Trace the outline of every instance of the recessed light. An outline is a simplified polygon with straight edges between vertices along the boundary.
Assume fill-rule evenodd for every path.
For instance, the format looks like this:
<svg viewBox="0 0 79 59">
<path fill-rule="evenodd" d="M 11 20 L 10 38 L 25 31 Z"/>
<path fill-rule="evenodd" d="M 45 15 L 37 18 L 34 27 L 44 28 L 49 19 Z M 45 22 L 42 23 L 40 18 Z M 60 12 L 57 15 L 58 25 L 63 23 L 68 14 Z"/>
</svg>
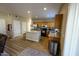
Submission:
<svg viewBox="0 0 79 59">
<path fill-rule="evenodd" d="M 43 8 L 43 10 L 47 10 L 47 8 Z"/>
<path fill-rule="evenodd" d="M 30 11 L 27 11 L 28 14 L 30 14 Z"/>
</svg>

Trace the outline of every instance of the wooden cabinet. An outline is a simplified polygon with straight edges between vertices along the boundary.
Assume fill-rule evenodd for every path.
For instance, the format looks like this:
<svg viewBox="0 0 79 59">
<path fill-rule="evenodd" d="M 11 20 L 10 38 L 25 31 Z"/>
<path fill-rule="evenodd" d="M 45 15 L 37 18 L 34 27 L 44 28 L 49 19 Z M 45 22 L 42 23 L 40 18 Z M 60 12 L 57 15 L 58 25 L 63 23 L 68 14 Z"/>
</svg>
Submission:
<svg viewBox="0 0 79 59">
<path fill-rule="evenodd" d="M 44 25 L 46 25 L 50 28 L 54 27 L 54 21 L 47 21 L 49 22 L 45 21 L 41 21 L 37 22 L 33 22 L 33 24 L 38 24 L 39 28 L 40 27 Z"/>
<path fill-rule="evenodd" d="M 63 16 L 63 14 L 57 14 L 55 17 L 55 26 L 56 28 L 61 29 L 62 22 Z"/>
</svg>

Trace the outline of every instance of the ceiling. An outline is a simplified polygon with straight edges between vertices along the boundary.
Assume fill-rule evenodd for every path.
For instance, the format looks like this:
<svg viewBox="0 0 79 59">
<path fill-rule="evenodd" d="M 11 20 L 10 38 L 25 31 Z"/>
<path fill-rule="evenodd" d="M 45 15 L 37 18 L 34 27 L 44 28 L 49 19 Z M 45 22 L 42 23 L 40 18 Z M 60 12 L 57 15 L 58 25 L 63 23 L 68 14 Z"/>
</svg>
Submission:
<svg viewBox="0 0 79 59">
<path fill-rule="evenodd" d="M 48 18 L 52 18 L 58 13 L 60 9 L 62 4 L 58 3 L 7 3 L 1 4 L 0 2 L 0 11 L 3 12 L 16 15 L 18 16 L 22 16 L 25 17 L 29 15 L 34 19 L 37 19 L 38 18 L 39 19 L 43 18 L 41 19 L 45 18 L 44 19 Z M 47 10 L 43 10 L 44 7 L 48 9 Z M 30 12 L 30 14 L 27 13 L 28 9 Z M 37 16 L 37 18 L 35 17 Z"/>
</svg>

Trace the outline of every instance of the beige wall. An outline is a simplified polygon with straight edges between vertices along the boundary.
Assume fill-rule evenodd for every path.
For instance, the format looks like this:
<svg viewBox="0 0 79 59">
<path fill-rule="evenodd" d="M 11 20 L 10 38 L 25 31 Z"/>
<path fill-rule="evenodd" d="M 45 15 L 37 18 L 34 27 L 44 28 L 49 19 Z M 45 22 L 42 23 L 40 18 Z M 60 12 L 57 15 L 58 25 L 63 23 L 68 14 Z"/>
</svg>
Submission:
<svg viewBox="0 0 79 59">
<path fill-rule="evenodd" d="M 27 27 L 26 31 L 29 32 L 31 31 L 32 20 L 29 16 L 29 18 L 27 18 L 26 22 L 27 26 L 26 29 Z"/>
<path fill-rule="evenodd" d="M 0 18 L 1 18 L 5 19 L 6 23 L 6 26 L 8 24 L 12 24 L 13 19 L 14 20 L 17 20 L 17 17 L 16 19 L 15 15 L 9 15 L 5 13 L 0 12 Z M 20 17 L 19 16 L 18 20 L 23 21 L 26 21 L 26 18 Z"/>
<path fill-rule="evenodd" d="M 13 22 L 13 20 L 18 20 L 22 22 L 22 21 L 26 21 L 24 22 L 29 23 L 29 19 L 25 18 L 27 17 L 23 18 L 25 17 L 19 17 L 19 15 L 17 19 L 15 16 L 16 15 L 9 15 L 5 13 L 0 12 L 0 18 L 1 18 L 5 19 L 6 23 L 6 33 L 7 31 L 7 26 L 8 24 L 12 24 Z M 29 25 L 26 24 L 26 28 L 28 29 Z M 21 30 L 22 30 L 22 29 L 21 28 Z M 28 31 L 28 30 L 27 29 L 27 31 Z M 12 32 L 13 32 L 13 31 L 12 30 Z M 7 32 L 7 34 L 8 34 L 8 33 Z"/>
<path fill-rule="evenodd" d="M 61 9 L 59 13 L 59 14 L 63 14 L 63 16 L 62 27 L 61 38 L 61 42 L 60 40 L 61 44 L 61 54 L 63 52 L 64 40 L 65 34 L 66 24 L 67 18 L 68 8 L 68 4 L 64 4 Z"/>
</svg>

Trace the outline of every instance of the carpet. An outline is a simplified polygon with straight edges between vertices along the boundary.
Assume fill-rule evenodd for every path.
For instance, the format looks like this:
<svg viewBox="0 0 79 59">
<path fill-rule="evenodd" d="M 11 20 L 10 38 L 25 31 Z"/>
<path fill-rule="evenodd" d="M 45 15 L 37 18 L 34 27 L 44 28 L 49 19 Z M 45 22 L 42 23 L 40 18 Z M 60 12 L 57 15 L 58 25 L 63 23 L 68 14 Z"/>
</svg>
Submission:
<svg viewBox="0 0 79 59">
<path fill-rule="evenodd" d="M 18 56 L 49 56 L 49 53 L 48 52 L 44 52 L 36 49 L 31 48 L 27 48 L 21 52 Z"/>
<path fill-rule="evenodd" d="M 0 55 L 3 56 L 11 56 L 6 52 L 5 51 Z"/>
</svg>

